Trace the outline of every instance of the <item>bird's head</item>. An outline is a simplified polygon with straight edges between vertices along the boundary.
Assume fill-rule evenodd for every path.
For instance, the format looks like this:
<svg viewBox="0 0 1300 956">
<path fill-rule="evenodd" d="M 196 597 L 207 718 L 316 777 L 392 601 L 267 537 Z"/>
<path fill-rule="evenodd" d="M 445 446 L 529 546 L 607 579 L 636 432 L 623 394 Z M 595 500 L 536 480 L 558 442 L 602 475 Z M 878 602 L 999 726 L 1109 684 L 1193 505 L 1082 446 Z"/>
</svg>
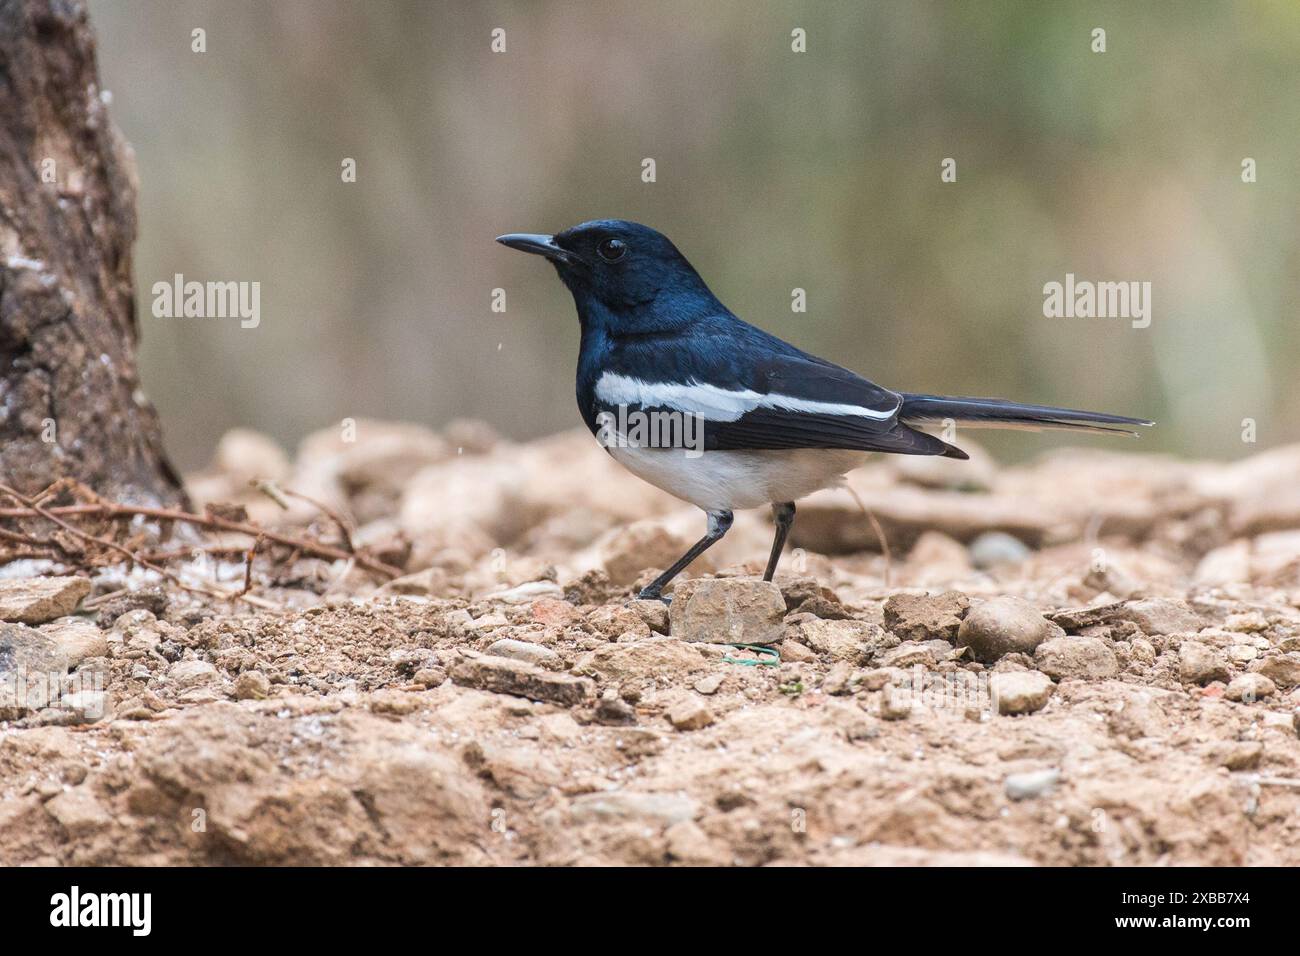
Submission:
<svg viewBox="0 0 1300 956">
<path fill-rule="evenodd" d="M 510 234 L 497 237 L 497 241 L 509 247 L 549 258 L 573 296 L 583 322 L 598 318 L 614 326 L 621 324 L 643 328 L 652 319 L 648 312 L 656 313 L 660 319 L 684 318 L 701 306 L 714 307 L 716 301 L 696 271 L 666 236 L 640 223 L 613 219 L 589 221 L 556 234 Z"/>
</svg>

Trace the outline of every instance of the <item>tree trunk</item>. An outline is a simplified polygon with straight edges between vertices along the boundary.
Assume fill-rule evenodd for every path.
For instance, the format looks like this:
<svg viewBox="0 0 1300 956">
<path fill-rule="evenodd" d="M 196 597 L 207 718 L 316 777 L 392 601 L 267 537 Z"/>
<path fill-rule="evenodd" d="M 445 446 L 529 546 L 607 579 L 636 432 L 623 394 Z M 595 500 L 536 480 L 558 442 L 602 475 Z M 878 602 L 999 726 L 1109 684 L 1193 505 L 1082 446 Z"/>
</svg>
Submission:
<svg viewBox="0 0 1300 956">
<path fill-rule="evenodd" d="M 0 0 L 0 480 L 32 492 L 63 476 L 75 477 L 106 497 L 124 501 L 172 504 L 184 499 L 179 479 L 163 451 L 158 416 L 141 391 L 136 364 L 137 327 L 132 275 L 136 187 L 133 154 L 110 121 L 98 80 L 94 39 L 82 0 Z"/>
</svg>

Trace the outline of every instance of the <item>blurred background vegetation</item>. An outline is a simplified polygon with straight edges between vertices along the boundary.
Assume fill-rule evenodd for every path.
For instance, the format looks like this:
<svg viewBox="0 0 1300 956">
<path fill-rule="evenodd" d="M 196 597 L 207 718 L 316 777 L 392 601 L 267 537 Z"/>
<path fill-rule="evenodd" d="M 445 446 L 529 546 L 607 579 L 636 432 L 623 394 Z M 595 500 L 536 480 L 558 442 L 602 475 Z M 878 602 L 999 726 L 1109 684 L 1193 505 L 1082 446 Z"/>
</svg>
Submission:
<svg viewBox="0 0 1300 956">
<path fill-rule="evenodd" d="M 1157 417 L 1162 427 L 1126 448 L 1230 458 L 1300 437 L 1300 178 L 1300 5 L 1292 0 L 1237 2 L 766 2 L 762 0 L 444 3 L 415 0 L 91 0 L 112 115 L 137 152 L 141 190 L 137 272 L 145 386 L 160 409 L 173 455 L 184 469 L 204 465 L 219 434 L 235 424 L 265 430 L 291 448 L 307 430 L 366 415 L 441 425 L 453 417 L 476 416 L 521 439 L 577 425 L 572 386 L 578 331 L 570 298 L 547 266 L 492 243 L 504 231 L 554 231 L 597 216 L 639 219 L 669 234 L 735 313 L 890 386 L 1055 403 Z M 246 331 L 236 319 L 158 319 L 149 314 L 151 284 L 181 272 L 189 279 L 261 281 L 262 324 Z M 1151 281 L 1154 321 L 1142 331 L 1123 319 L 1044 318 L 1043 285 L 1070 272 L 1082 279 Z M 980 434 L 1005 459 L 1068 439 Z M 1242 444 L 1242 419 L 1257 420 L 1259 445 Z M 507 289 L 508 312 L 490 311 L 492 288 Z M 939 181 L 944 157 L 957 159 L 957 183 Z M 808 312 L 791 312 L 792 288 L 807 289 Z M 357 159 L 357 183 L 341 182 L 342 158 Z M 1242 183 L 1242 158 L 1257 160 L 1258 183 Z M 1090 51 L 1092 28 L 1106 29 L 1107 53 Z M 641 182 L 642 158 L 657 160 L 657 183 Z M 206 29 L 207 53 L 190 52 L 193 28 Z M 491 30 L 506 30 L 507 53 L 490 52 Z M 791 52 L 793 28 L 807 30 L 807 53 Z"/>
</svg>

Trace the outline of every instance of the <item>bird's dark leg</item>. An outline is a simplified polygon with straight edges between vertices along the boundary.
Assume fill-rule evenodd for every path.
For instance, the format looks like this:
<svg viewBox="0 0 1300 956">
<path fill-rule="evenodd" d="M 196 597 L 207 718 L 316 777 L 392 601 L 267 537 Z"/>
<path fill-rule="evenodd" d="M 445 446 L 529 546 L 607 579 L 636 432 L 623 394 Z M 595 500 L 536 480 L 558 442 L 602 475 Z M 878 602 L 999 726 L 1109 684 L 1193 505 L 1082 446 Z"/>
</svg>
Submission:
<svg viewBox="0 0 1300 956">
<path fill-rule="evenodd" d="M 724 510 L 707 512 L 708 526 L 706 534 L 667 570 L 637 594 L 639 599 L 655 599 L 664 600 L 661 596 L 661 590 L 696 558 L 725 535 L 733 523 L 733 512 Z"/>
<path fill-rule="evenodd" d="M 783 550 L 784 545 L 790 529 L 794 521 L 796 509 L 794 502 L 786 502 L 772 505 L 776 528 L 774 540 L 771 552 L 764 576 L 764 581 L 772 581 Z"/>
</svg>

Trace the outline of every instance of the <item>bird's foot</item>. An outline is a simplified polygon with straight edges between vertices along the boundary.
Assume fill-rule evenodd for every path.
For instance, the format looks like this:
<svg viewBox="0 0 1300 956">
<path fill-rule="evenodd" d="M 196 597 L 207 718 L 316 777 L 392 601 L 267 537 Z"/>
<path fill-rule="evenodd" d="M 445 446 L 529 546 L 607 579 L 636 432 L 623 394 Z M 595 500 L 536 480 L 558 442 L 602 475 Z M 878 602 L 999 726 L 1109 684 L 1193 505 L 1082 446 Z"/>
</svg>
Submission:
<svg viewBox="0 0 1300 956">
<path fill-rule="evenodd" d="M 636 596 L 636 600 L 657 600 L 666 605 L 671 605 L 672 600 L 671 596 L 664 596 L 656 589 L 644 588 Z"/>
</svg>

